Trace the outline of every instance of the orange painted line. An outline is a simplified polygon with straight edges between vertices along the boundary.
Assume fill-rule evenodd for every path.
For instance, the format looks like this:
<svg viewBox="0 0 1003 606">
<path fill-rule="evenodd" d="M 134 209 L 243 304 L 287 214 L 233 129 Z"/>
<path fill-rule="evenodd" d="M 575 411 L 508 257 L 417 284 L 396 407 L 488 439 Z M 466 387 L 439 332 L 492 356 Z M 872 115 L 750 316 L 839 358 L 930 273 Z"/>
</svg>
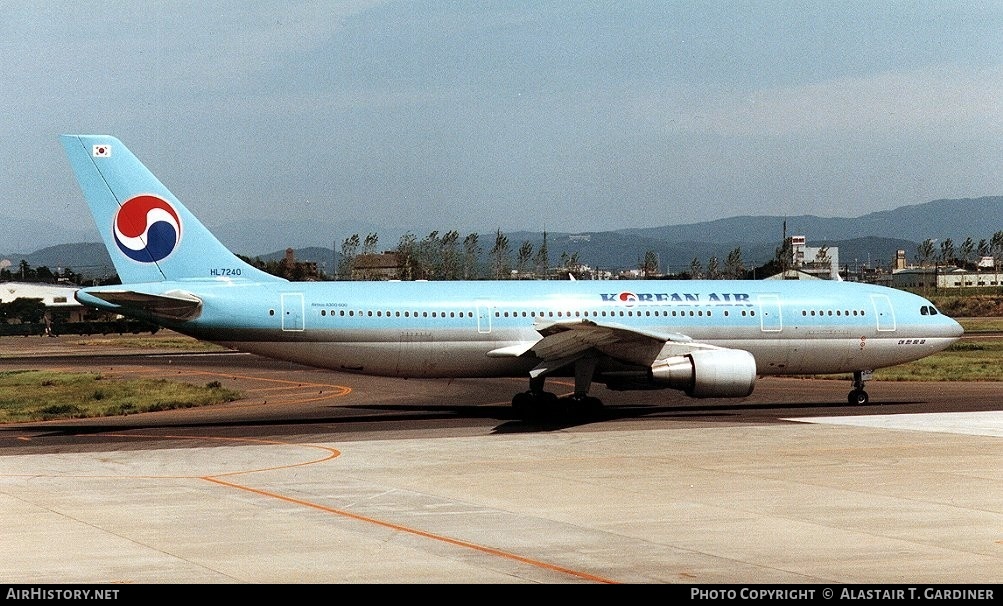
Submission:
<svg viewBox="0 0 1003 606">
<path fill-rule="evenodd" d="M 214 474 L 214 477 L 222 477 L 288 469 L 321 463 L 334 459 L 342 454 L 337 449 L 313 444 L 302 444 L 252 438 L 234 438 L 219 436 L 146 435 L 111 433 L 88 434 L 88 437 L 114 437 L 136 439 L 208 440 L 277 446 L 281 446 L 320 450 L 326 453 L 324 457 L 289 464 Z M 34 473 L 30 474 L 0 474 L 4 477 L 48 477 L 110 479 L 204 479 L 206 476 L 189 475 L 101 475 L 43 474 Z M 30 441 L 30 437 L 18 436 L 19 440 Z"/>
<path fill-rule="evenodd" d="M 220 480 L 212 476 L 208 476 L 201 479 L 221 485 L 280 500 L 284 502 L 300 505 L 321 511 L 424 538 L 433 540 L 526 564 L 539 568 L 601 583 L 618 584 L 615 581 L 587 573 L 536 560 L 501 550 L 408 527 L 303 500 L 267 491 Z"/>
<path fill-rule="evenodd" d="M 296 390 L 303 388 L 299 386 L 285 385 L 283 386 L 273 386 L 249 389 L 248 392 L 257 393 L 275 392 Z M 311 390 L 315 389 L 314 387 L 310 387 Z"/>
<path fill-rule="evenodd" d="M 501 550 L 384 521 L 294 498 L 221 480 L 223 478 L 298 468 L 330 461 L 341 456 L 341 451 L 335 448 L 313 444 L 303 444 L 251 437 L 236 437 L 193 435 L 146 435 L 130 433 L 95 433 L 89 435 L 153 439 L 203 439 L 313 448 L 325 451 L 328 455 L 318 459 L 287 465 L 204 476 L 126 476 L 130 479 L 171 480 L 187 480 L 198 479 L 218 485 L 281 501 L 392 530 L 501 558 L 597 583 L 619 584 L 613 580 Z M 123 476 L 73 476 L 59 475 L 52 478 L 92 478 L 122 480 Z M 39 474 L 30 474 L 32 478 L 47 477 Z"/>
</svg>

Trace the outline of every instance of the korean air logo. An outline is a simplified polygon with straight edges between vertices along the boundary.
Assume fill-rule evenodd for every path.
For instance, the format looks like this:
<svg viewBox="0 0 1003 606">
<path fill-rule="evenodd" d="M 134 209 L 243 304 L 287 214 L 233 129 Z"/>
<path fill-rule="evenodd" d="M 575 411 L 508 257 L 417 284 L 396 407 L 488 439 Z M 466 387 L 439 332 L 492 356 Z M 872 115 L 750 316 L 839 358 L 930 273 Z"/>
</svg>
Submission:
<svg viewBox="0 0 1003 606">
<path fill-rule="evenodd" d="M 621 292 L 616 298 L 619 302 L 623 303 L 628 306 L 634 305 L 638 300 L 638 298 L 636 294 L 629 292 Z"/>
<path fill-rule="evenodd" d="M 182 225 L 178 214 L 174 207 L 166 201 L 154 195 L 144 194 L 133 197 L 122 204 L 114 218 L 113 233 L 116 244 L 121 252 L 133 260 L 144 263 L 157 262 L 169 256 L 177 246 L 181 239 Z"/>
</svg>

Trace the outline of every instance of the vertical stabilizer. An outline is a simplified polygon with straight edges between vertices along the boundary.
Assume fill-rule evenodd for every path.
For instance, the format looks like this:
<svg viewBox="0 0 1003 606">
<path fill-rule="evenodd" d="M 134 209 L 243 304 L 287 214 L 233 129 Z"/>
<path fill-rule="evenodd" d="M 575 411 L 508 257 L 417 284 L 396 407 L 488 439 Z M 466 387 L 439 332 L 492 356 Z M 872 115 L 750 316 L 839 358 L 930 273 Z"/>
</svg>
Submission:
<svg viewBox="0 0 1003 606">
<path fill-rule="evenodd" d="M 277 281 L 282 280 L 245 263 L 230 251 L 193 215 L 174 196 L 117 138 L 101 135 L 61 135 L 60 139 L 101 235 L 123 284 L 194 279 L 221 279 L 263 281 Z"/>
</svg>

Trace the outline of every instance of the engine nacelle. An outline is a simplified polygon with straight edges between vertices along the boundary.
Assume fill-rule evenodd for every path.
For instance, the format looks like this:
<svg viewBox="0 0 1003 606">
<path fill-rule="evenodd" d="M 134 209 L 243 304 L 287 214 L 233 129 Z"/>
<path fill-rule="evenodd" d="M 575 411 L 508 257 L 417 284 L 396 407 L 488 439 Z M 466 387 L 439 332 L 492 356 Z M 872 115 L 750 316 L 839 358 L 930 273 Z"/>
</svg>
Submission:
<svg viewBox="0 0 1003 606">
<path fill-rule="evenodd" d="M 691 397 L 703 398 L 710 397 L 745 397 L 752 393 L 757 374 L 755 358 L 747 351 L 735 349 L 715 349 L 711 350 L 695 350 L 683 355 L 672 356 L 655 362 L 651 368 L 652 380 L 666 384 L 672 388 L 681 390 Z"/>
</svg>

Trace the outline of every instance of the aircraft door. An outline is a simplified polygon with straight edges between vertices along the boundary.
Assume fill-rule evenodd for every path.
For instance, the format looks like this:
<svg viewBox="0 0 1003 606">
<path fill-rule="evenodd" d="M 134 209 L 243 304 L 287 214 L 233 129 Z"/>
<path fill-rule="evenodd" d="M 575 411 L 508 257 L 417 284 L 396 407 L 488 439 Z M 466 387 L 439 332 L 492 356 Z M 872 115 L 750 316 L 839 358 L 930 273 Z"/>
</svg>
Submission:
<svg viewBox="0 0 1003 606">
<path fill-rule="evenodd" d="M 305 327 L 304 316 L 305 316 L 304 305 L 304 297 L 302 293 L 281 293 L 281 325 L 283 331 L 304 331 Z"/>
<path fill-rule="evenodd" d="M 879 295 L 875 294 L 870 296 L 876 317 L 876 327 L 878 332 L 888 332 L 896 330 L 896 321 L 893 307 L 889 298 L 887 295 Z"/>
<path fill-rule="evenodd" d="M 759 308 L 761 327 L 761 331 L 766 332 L 778 332 L 782 330 L 782 321 L 780 300 L 779 295 L 773 294 L 760 294 L 757 298 Z"/>
<path fill-rule="evenodd" d="M 478 333 L 487 334 L 491 332 L 491 312 L 492 306 L 490 302 L 486 301 L 477 301 L 476 307 L 477 309 L 477 327 Z"/>
</svg>

